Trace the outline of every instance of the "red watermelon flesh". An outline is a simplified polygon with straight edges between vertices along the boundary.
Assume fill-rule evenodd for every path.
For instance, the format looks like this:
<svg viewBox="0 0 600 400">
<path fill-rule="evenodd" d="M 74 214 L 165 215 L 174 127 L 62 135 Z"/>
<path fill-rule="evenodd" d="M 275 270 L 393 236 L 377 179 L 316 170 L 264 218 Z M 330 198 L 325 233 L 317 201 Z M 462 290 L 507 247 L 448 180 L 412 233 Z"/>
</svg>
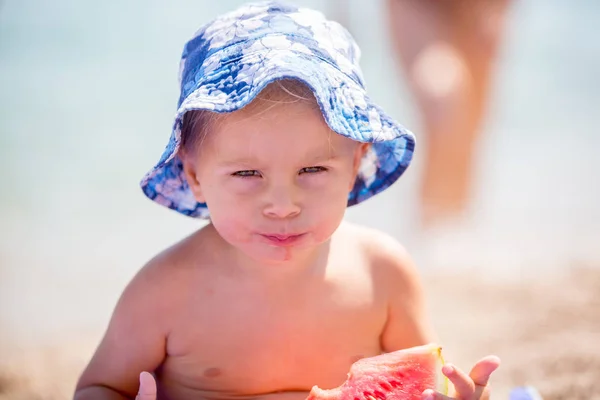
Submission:
<svg viewBox="0 0 600 400">
<path fill-rule="evenodd" d="M 352 365 L 345 383 L 335 389 L 323 390 L 316 386 L 312 388 L 307 400 L 414 400 L 421 399 L 423 390 L 432 389 L 447 394 L 447 379 L 442 373 L 443 359 L 441 355 L 441 347 L 433 344 L 383 354 L 359 360 Z"/>
</svg>

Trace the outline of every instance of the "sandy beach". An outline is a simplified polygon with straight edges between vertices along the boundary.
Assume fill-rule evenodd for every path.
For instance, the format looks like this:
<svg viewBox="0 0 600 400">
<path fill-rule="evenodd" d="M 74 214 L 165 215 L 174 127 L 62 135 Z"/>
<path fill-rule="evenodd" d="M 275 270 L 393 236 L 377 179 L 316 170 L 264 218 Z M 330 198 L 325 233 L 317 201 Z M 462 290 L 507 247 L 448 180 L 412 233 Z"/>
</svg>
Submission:
<svg viewBox="0 0 600 400">
<path fill-rule="evenodd" d="M 481 356 L 491 352 L 502 358 L 502 365 L 493 378 L 492 399 L 506 399 L 511 387 L 518 385 L 532 385 L 538 388 L 546 400 L 585 400 L 600 399 L 600 350 L 597 345 L 600 334 L 600 270 L 579 269 L 563 276 L 556 276 L 536 282 L 508 283 L 494 283 L 466 275 L 447 278 L 438 277 L 431 281 L 430 287 L 431 303 L 435 322 L 450 359 L 462 366 L 469 366 Z"/>
<path fill-rule="evenodd" d="M 447 358 L 460 366 L 469 366 L 481 356 L 492 353 L 501 357 L 503 364 L 493 378 L 492 399 L 506 399 L 511 387 L 524 384 L 536 386 L 547 400 L 600 400 L 600 349 L 597 345 L 600 334 L 600 269 L 581 268 L 562 276 L 554 275 L 535 282 L 491 282 L 472 273 L 453 274 L 447 277 L 439 275 L 426 278 L 431 313 Z M 24 345 L 13 338 L 1 338 L 0 400 L 58 400 L 69 399 L 79 372 L 92 352 L 101 332 L 65 337 L 61 342 L 47 344 L 43 346 Z"/>
</svg>

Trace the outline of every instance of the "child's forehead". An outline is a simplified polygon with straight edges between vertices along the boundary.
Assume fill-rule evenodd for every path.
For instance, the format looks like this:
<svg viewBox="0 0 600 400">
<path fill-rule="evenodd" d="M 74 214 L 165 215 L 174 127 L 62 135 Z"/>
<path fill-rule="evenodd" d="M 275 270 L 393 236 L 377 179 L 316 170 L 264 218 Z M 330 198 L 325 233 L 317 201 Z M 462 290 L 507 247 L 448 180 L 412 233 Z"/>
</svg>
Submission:
<svg viewBox="0 0 600 400">
<path fill-rule="evenodd" d="M 280 154 L 300 157 L 304 159 L 319 159 L 336 157 L 350 151 L 357 142 L 342 136 L 331 130 L 318 110 L 304 107 L 295 108 L 288 105 L 276 105 L 261 113 L 249 113 L 242 110 L 221 116 L 219 121 L 214 127 L 210 134 L 212 146 L 224 158 L 256 157 L 268 159 Z"/>
</svg>

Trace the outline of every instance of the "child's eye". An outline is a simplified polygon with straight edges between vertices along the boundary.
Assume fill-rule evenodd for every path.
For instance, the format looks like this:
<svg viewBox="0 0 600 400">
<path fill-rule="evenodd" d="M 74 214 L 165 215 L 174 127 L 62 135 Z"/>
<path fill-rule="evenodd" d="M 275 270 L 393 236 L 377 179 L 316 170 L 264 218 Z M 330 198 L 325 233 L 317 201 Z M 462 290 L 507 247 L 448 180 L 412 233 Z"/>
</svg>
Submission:
<svg viewBox="0 0 600 400">
<path fill-rule="evenodd" d="M 243 178 L 250 177 L 260 177 L 260 173 L 258 171 L 254 170 L 243 170 L 241 171 L 237 171 L 232 174 L 232 176 L 245 177 Z"/>
<path fill-rule="evenodd" d="M 323 172 L 327 170 L 325 167 L 317 166 L 313 167 L 309 167 L 303 168 L 300 170 L 301 175 L 303 173 L 307 173 L 311 174 L 314 173 Z"/>
</svg>

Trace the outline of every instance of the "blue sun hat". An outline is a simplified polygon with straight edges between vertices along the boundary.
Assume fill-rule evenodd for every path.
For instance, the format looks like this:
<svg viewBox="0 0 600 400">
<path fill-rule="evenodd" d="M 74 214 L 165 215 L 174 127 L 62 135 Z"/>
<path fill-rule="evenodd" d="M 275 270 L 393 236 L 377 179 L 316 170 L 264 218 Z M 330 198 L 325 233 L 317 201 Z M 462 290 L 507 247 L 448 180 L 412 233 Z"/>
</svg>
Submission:
<svg viewBox="0 0 600 400">
<path fill-rule="evenodd" d="M 250 103 L 266 85 L 279 79 L 296 79 L 306 84 L 313 92 L 326 122 L 334 132 L 357 141 L 372 143 L 361 163 L 355 184 L 348 198 L 348 207 L 357 204 L 386 189 L 398 179 L 410 164 L 415 146 L 414 135 L 390 117 L 367 96 L 362 72 L 359 65 L 360 49 L 346 29 L 336 22 L 327 20 L 320 12 L 283 3 L 270 1 L 247 4 L 232 12 L 223 15 L 202 27 L 185 45 L 181 59 L 179 80 L 181 92 L 170 139 L 159 161 L 142 179 L 141 186 L 145 195 L 156 202 L 190 217 L 209 218 L 209 212 L 205 203 L 197 203 L 185 179 L 182 163 L 178 153 L 180 147 L 183 115 L 190 110 L 208 110 L 219 113 L 235 111 Z"/>
</svg>

